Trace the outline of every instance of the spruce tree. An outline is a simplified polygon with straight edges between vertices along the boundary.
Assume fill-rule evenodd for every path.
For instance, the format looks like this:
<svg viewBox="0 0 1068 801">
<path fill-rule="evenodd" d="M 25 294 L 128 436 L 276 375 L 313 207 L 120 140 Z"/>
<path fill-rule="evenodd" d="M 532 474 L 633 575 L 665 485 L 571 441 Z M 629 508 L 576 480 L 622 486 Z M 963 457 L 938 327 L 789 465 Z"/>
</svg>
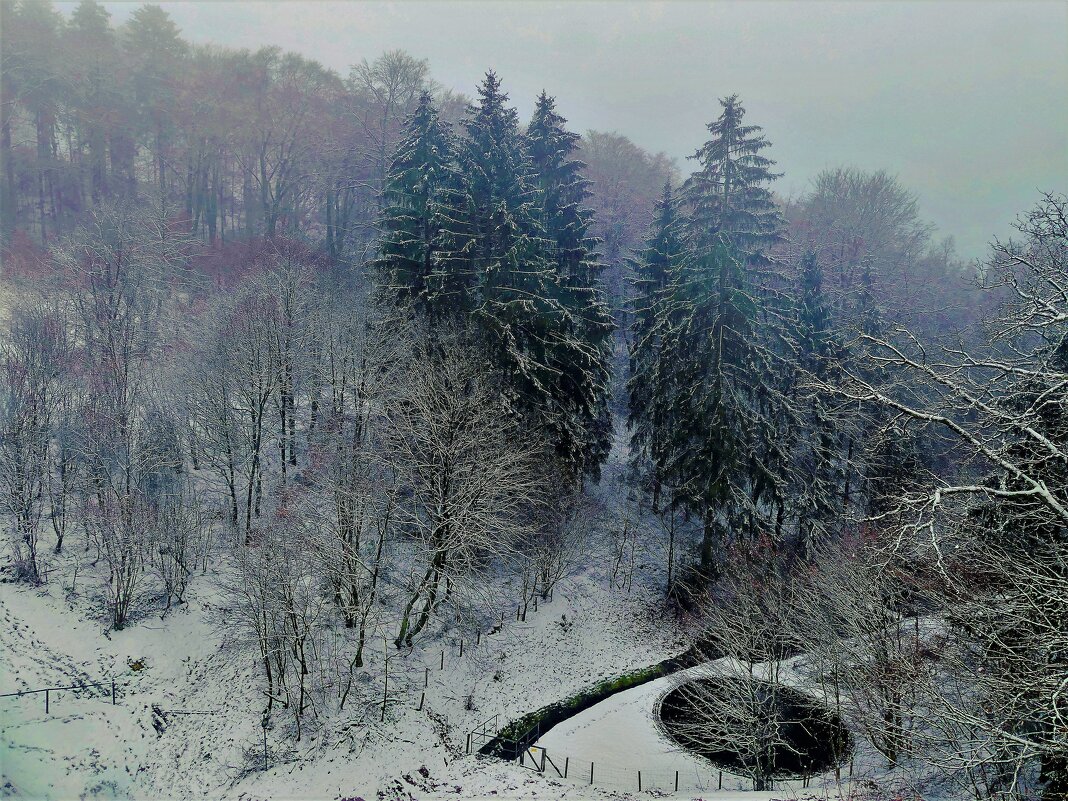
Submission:
<svg viewBox="0 0 1068 801">
<path fill-rule="evenodd" d="M 458 164 L 464 182 L 443 194 L 437 260 L 451 274 L 476 276 L 476 283 L 468 295 L 472 321 L 499 376 L 506 402 L 551 444 L 564 474 L 573 478 L 596 471 L 607 449 L 607 432 L 598 432 L 605 375 L 599 370 L 600 352 L 575 334 L 583 328 L 562 300 L 555 251 L 543 225 L 541 195 L 515 109 L 509 107 L 496 75 L 490 71 L 480 88 L 478 102 L 470 107 L 462 124 L 465 134 L 458 148 Z M 577 364 L 579 381 L 573 379 Z"/>
<path fill-rule="evenodd" d="M 456 319 L 466 318 L 473 310 L 477 297 L 479 276 L 472 254 L 475 238 L 474 218 L 467 178 L 458 166 L 453 165 L 438 189 L 432 209 L 433 248 L 432 267 L 428 286 L 431 305 L 436 317 L 450 316 Z"/>
<path fill-rule="evenodd" d="M 414 311 L 433 318 L 446 313 L 457 295 L 464 295 L 460 287 L 470 279 L 462 274 L 455 275 L 444 269 L 438 255 L 443 200 L 450 200 L 460 179 L 455 170 L 452 138 L 445 123 L 440 120 L 429 93 L 423 93 L 414 112 L 406 123 L 405 134 L 398 145 L 386 176 L 381 227 L 384 231 L 377 262 L 383 291 L 387 298 L 411 306 Z"/>
<path fill-rule="evenodd" d="M 798 360 L 803 369 L 819 378 L 825 377 L 829 365 L 829 360 L 836 350 L 835 336 L 831 326 L 830 314 L 823 287 L 823 271 L 815 252 L 808 252 L 802 257 L 799 271 L 800 297 L 798 306 L 797 323 Z"/>
<path fill-rule="evenodd" d="M 518 126 L 518 113 L 507 105 L 507 99 L 494 72 L 489 72 L 479 90 L 479 99 L 462 122 L 466 135 L 460 150 L 460 164 L 467 181 L 471 240 L 455 258 L 467 258 L 479 279 L 474 316 L 505 379 L 507 400 L 520 412 L 540 417 L 543 422 L 557 411 L 548 392 L 554 381 L 546 361 L 545 335 L 557 310 L 550 300 L 553 271 L 547 256 L 547 243 L 537 219 L 536 194 L 530 180 L 530 168 Z"/>
<path fill-rule="evenodd" d="M 669 401 L 654 437 L 663 444 L 664 455 L 658 467 L 658 480 L 677 489 L 674 500 L 703 522 L 700 561 L 703 572 L 715 573 L 718 548 L 734 536 L 773 533 L 783 525 L 782 475 L 788 454 L 780 436 L 786 410 L 782 401 L 785 379 L 781 357 L 783 332 L 772 325 L 775 310 L 769 304 L 762 270 L 768 263 L 764 251 L 780 237 L 781 219 L 766 185 L 777 176 L 770 172 L 771 161 L 759 153 L 768 145 L 757 126 L 742 125 L 744 110 L 735 95 L 722 101 L 723 115 L 708 126 L 712 138 L 694 154 L 701 167 L 682 187 L 681 198 L 686 215 L 683 227 L 686 253 L 668 286 L 659 323 L 664 339 L 661 359 L 671 369 Z M 777 509 L 776 520 L 764 519 L 770 509 Z"/>
<path fill-rule="evenodd" d="M 717 548 L 750 523 L 745 513 L 753 507 L 747 468 L 755 456 L 756 385 L 764 371 L 752 346 L 756 308 L 744 285 L 744 261 L 741 254 L 725 241 L 698 258 L 691 253 L 684 260 L 672 286 L 664 327 L 665 337 L 664 358 L 673 371 L 672 383 L 676 384 L 663 427 L 666 456 L 662 472 L 665 483 L 680 488 L 677 502 L 686 504 L 704 526 L 699 559 L 703 571 L 712 573 L 716 569 Z"/>
<path fill-rule="evenodd" d="M 838 425 L 823 393 L 813 392 L 790 399 L 798 404 L 798 424 L 793 438 L 797 444 L 794 460 L 795 482 L 789 494 L 796 499 L 798 541 L 805 554 L 828 538 L 831 527 L 841 520 L 842 446 Z M 824 288 L 822 267 L 816 253 L 809 251 L 802 256 L 797 276 L 797 297 L 791 353 L 799 372 L 797 383 L 813 380 L 821 384 L 832 382 L 844 351 L 834 329 Z"/>
<path fill-rule="evenodd" d="M 701 166 L 683 185 L 682 194 L 689 208 L 689 230 L 692 246 L 700 252 L 714 247 L 723 236 L 746 257 L 760 254 L 781 238 L 782 217 L 767 186 L 780 175 L 770 172 L 774 162 L 760 153 L 770 145 L 759 126 L 743 124 L 745 110 L 736 94 L 720 101 L 723 108 L 721 116 L 707 126 L 712 137 L 692 156 Z"/>
<path fill-rule="evenodd" d="M 582 205 L 590 195 L 589 183 L 581 174 L 585 165 L 572 157 L 580 137 L 564 128 L 566 120 L 555 111 L 555 101 L 544 92 L 538 98 L 535 112 L 525 137 L 538 193 L 539 215 L 544 233 L 550 244 L 550 258 L 556 270 L 551 290 L 563 313 L 556 334 L 562 338 L 551 343 L 549 358 L 556 375 L 555 394 L 560 398 L 568 419 L 568 432 L 561 456 L 579 472 L 596 474 L 611 446 L 611 421 L 608 407 L 613 321 L 598 281 L 601 267 L 594 253 L 597 241 L 588 235 L 593 212 Z"/>
<path fill-rule="evenodd" d="M 631 431 L 631 465 L 637 474 L 647 473 L 654 509 L 659 511 L 667 456 L 665 444 L 669 414 L 673 401 L 673 374 L 675 365 L 665 358 L 665 345 L 669 338 L 671 288 L 685 253 L 677 204 L 672 195 L 670 184 L 666 184 L 655 208 L 651 233 L 642 252 L 633 263 L 635 274 L 630 362 L 631 375 L 628 381 L 629 409 L 628 421 Z"/>
</svg>

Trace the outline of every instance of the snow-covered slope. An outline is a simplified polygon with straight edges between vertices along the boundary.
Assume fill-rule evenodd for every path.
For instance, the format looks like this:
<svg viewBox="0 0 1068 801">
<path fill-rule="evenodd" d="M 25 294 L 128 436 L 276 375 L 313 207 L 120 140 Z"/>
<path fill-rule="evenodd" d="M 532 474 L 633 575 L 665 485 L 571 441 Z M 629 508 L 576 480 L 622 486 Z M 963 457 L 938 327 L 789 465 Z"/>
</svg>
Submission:
<svg viewBox="0 0 1068 801">
<path fill-rule="evenodd" d="M 117 679 L 119 703 L 112 705 L 109 689 L 51 692 L 47 714 L 42 694 L 0 699 L 0 754 L 3 794 L 15 797 L 59 799 L 89 797 L 246 798 L 601 798 L 600 789 L 554 781 L 518 766 L 464 754 L 468 730 L 495 714 L 501 727 L 525 713 L 572 694 L 602 678 L 657 661 L 679 650 L 678 635 L 637 599 L 608 590 L 603 582 L 587 575 L 566 581 L 536 613 L 529 606 L 525 623 L 508 619 L 501 632 L 465 645 L 462 659 L 456 637 L 433 637 L 421 648 L 392 655 L 385 722 L 381 720 L 382 687 L 361 686 L 358 701 L 311 726 L 300 742 L 278 717 L 267 732 L 268 769 L 263 770 L 262 687 L 250 656 L 230 647 L 219 619 L 211 574 L 196 578 L 187 603 L 163 616 L 148 616 L 118 632 L 91 616 L 93 587 L 82 574 L 72 594 L 73 562 L 59 563 L 43 588 L 0 582 L 0 693 Z"/>
</svg>

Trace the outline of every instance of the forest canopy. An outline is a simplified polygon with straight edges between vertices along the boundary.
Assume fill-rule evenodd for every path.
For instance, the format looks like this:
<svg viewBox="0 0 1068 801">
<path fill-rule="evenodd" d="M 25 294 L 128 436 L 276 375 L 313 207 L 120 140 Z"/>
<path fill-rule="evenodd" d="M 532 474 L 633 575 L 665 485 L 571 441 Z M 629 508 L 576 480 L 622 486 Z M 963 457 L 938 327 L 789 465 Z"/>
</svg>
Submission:
<svg viewBox="0 0 1068 801">
<path fill-rule="evenodd" d="M 1068 790 L 1068 572 L 1068 261 L 1068 198 L 1050 190 L 1021 212 L 1013 238 L 993 240 L 986 258 L 966 264 L 922 216 L 920 200 L 890 172 L 828 167 L 800 197 L 780 196 L 774 144 L 791 133 L 764 129 L 734 93 L 709 108 L 705 143 L 682 165 L 615 132 L 573 132 L 546 90 L 522 120 L 503 77 L 489 69 L 468 98 L 438 85 L 427 61 L 397 49 L 355 64 L 346 76 L 277 46 L 248 51 L 189 43 L 161 7 L 143 5 L 118 27 L 99 3 L 82 0 L 67 19 L 48 3 L 23 1 L 3 5 L 0 143 L 0 494 L 7 582 L 46 589 L 67 569 L 93 586 L 82 602 L 118 632 L 185 605 L 197 584 L 218 593 L 215 624 L 256 675 L 263 724 L 296 743 L 382 694 L 380 725 L 386 725 L 390 670 L 436 652 L 444 637 L 481 641 L 505 606 L 517 616 L 579 574 L 614 604 L 637 589 L 701 662 L 735 657 L 739 720 L 762 721 L 754 677 L 801 653 L 825 697 L 877 759 L 889 794 L 931 785 L 984 798 L 1064 798 Z M 756 750 L 745 775 L 761 790 L 776 782 L 766 733 L 743 740 Z"/>
</svg>

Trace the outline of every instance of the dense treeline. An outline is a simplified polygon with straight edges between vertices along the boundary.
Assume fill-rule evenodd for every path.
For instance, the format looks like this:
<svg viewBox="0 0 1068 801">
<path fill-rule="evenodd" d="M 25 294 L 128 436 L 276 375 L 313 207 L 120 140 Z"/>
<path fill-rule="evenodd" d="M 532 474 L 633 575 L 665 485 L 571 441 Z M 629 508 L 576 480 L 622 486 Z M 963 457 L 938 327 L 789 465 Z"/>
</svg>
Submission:
<svg viewBox="0 0 1068 801">
<path fill-rule="evenodd" d="M 149 195 L 194 236 L 214 246 L 274 235 L 312 240 L 337 263 L 359 264 L 374 255 L 378 207 L 384 176 L 404 122 L 425 90 L 433 92 L 446 120 L 459 121 L 465 100 L 436 85 L 426 63 L 397 50 L 355 65 L 345 78 L 302 56 L 268 47 L 252 52 L 189 44 L 163 10 L 150 4 L 139 8 L 116 30 L 100 3 L 84 0 L 67 20 L 46 2 L 16 2 L 3 4 L 0 163 L 3 216 L 0 227 L 9 262 L 35 245 L 45 247 L 72 230 L 86 212 L 98 203 Z M 673 168 L 665 156 L 651 157 L 620 136 L 591 132 L 584 151 L 604 189 L 595 202 L 603 209 L 609 263 L 616 266 L 645 225 L 640 210 Z"/>
<path fill-rule="evenodd" d="M 516 110 L 509 108 L 492 71 L 479 89 L 479 99 L 463 122 L 464 136 L 455 140 L 426 95 L 422 98 L 387 176 L 381 267 L 385 292 L 432 323 L 448 322 L 476 327 L 490 363 L 498 370 L 506 402 L 533 430 L 545 434 L 566 476 L 596 475 L 609 450 L 611 433 L 608 404 L 612 320 L 599 283 L 600 267 L 589 232 L 591 212 L 582 206 L 589 193 L 580 162 L 572 158 L 579 137 L 563 128 L 564 120 L 554 110 L 554 100 L 543 93 L 525 134 L 520 132 Z"/>
<path fill-rule="evenodd" d="M 600 567 L 613 587 L 632 588 L 638 561 L 662 566 L 645 589 L 696 621 L 696 648 L 734 654 L 744 692 L 730 718 L 751 723 L 752 779 L 761 788 L 773 783 L 766 682 L 797 651 L 843 716 L 911 792 L 925 782 L 966 788 L 980 798 L 1058 796 L 1065 791 L 1065 431 L 1065 198 L 1049 194 L 980 265 L 965 266 L 920 218 L 916 198 L 885 172 L 827 169 L 802 198 L 776 198 L 773 148 L 735 95 L 724 99 L 688 177 L 618 134 L 574 134 L 546 92 L 524 125 L 492 71 L 470 102 L 434 84 L 426 63 L 396 51 L 354 67 L 347 78 L 272 47 L 254 53 L 190 46 L 159 7 L 143 6 L 118 30 L 98 3 L 82 0 L 67 21 L 45 3 L 3 6 L 2 233 L 10 307 L 0 351 L 0 482 L 15 579 L 38 584 L 73 549 L 110 626 L 122 629 L 150 609 L 181 604 L 198 572 L 224 589 L 223 626 L 262 672 L 268 717 L 281 707 L 296 737 L 347 706 L 396 649 L 413 649 L 450 628 L 482 625 L 485 610 L 548 592 L 569 572 Z"/>
<path fill-rule="evenodd" d="M 333 259 L 358 259 L 374 237 L 371 227 L 387 159 L 399 128 L 421 91 L 432 88 L 426 64 L 397 51 L 355 66 L 346 79 L 299 55 L 268 47 L 252 52 L 189 45 L 159 6 L 141 6 L 119 30 L 112 27 L 104 7 L 89 1 L 78 4 L 68 21 L 45 3 L 5 4 L 3 94 L 4 237 L 9 239 L 17 228 L 40 244 L 71 230 L 83 212 L 101 202 L 151 196 L 195 235 L 212 244 L 246 238 L 307 235 L 322 243 Z"/>
</svg>

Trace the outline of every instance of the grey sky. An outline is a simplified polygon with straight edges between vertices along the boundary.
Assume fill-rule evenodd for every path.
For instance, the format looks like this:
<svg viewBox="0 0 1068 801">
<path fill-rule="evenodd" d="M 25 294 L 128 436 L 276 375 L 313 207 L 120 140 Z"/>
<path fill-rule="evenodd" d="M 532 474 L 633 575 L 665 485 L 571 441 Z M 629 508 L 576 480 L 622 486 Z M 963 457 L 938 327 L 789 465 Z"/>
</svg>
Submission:
<svg viewBox="0 0 1068 801">
<path fill-rule="evenodd" d="M 720 113 L 717 98 L 737 91 L 752 122 L 763 126 L 784 176 L 776 189 L 783 194 L 800 193 L 822 167 L 844 165 L 891 171 L 919 195 L 923 214 L 956 239 L 963 256 L 979 255 L 992 234 L 1006 234 L 1010 220 L 1034 202 L 1040 189 L 1068 192 L 1068 2 L 872 2 L 862 3 L 772 2 L 553 3 L 541 2 L 303 2 L 161 2 L 190 40 L 253 48 L 271 43 L 297 51 L 345 74 L 350 64 L 397 47 L 429 60 L 433 76 L 446 86 L 471 94 L 487 67 L 497 71 L 522 114 L 528 115 L 537 92 L 547 88 L 575 129 L 619 130 L 644 147 L 678 157 L 681 165 L 704 139 L 705 124 Z M 105 3 L 120 23 L 137 4 Z"/>
</svg>

